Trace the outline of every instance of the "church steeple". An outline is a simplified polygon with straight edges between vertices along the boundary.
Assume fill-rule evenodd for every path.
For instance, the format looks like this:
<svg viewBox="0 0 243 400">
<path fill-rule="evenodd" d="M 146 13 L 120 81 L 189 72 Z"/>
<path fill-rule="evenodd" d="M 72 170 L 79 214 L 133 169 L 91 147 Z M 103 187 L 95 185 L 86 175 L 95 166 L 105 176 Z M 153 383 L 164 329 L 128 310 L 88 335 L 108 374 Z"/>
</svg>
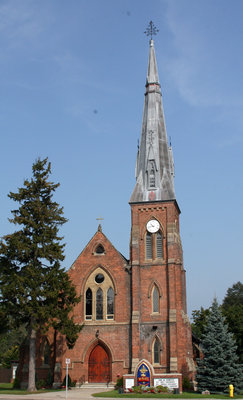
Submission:
<svg viewBox="0 0 243 400">
<path fill-rule="evenodd" d="M 130 203 L 175 200 L 174 181 L 174 165 L 171 147 L 169 147 L 165 124 L 160 86 L 154 46 L 154 42 L 151 38 L 150 43 L 148 69 L 147 75 L 142 127 L 139 150 L 138 148 L 136 167 L 136 184 L 130 199 Z"/>
</svg>

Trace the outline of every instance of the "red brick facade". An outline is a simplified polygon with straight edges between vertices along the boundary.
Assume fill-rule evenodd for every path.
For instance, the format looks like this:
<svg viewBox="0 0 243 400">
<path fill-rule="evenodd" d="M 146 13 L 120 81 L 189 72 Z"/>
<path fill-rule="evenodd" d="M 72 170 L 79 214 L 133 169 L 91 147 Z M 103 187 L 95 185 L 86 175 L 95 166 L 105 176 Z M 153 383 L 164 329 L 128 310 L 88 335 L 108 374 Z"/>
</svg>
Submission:
<svg viewBox="0 0 243 400">
<path fill-rule="evenodd" d="M 98 230 L 71 267 L 68 273 L 76 287 L 77 294 L 81 296 L 81 302 L 75 307 L 74 314 L 75 322 L 84 325 L 79 337 L 73 349 L 69 350 L 66 346 L 65 341 L 61 336 L 57 337 L 56 365 L 52 365 L 52 356 L 46 365 L 44 358 L 46 338 L 39 340 L 37 350 L 37 373 L 38 379 L 46 379 L 53 369 L 56 382 L 62 382 L 66 372 L 65 359 L 70 357 L 69 376 L 79 384 L 86 382 L 116 382 L 118 376 L 134 373 L 139 362 L 144 359 L 152 366 L 154 375 L 177 374 L 192 376 L 193 369 L 191 332 L 189 322 L 186 312 L 186 299 L 185 272 L 183 267 L 182 250 L 179 231 L 179 211 L 176 201 L 168 201 L 143 204 L 131 204 L 132 227 L 129 263 L 114 247 L 102 232 Z M 156 243 L 152 237 L 152 259 L 147 259 L 146 252 L 146 223 L 153 218 L 159 222 L 162 235 L 162 257 L 156 258 Z M 106 354 L 106 365 L 101 372 L 92 368 L 92 353 L 97 346 Z M 103 312 L 102 319 L 97 320 L 96 309 L 96 294 L 100 287 L 103 293 Z M 114 296 L 114 314 L 108 315 L 107 292 L 111 286 Z M 86 302 L 86 293 L 89 288 L 93 291 L 91 315 L 87 315 Z M 54 341 L 54 333 L 49 331 L 48 340 L 51 356 L 53 355 Z M 158 303 L 154 312 L 153 308 L 153 289 L 158 292 Z M 105 278 L 100 284 L 95 281 L 98 274 Z M 155 341 L 157 341 L 157 355 L 155 347 Z M 25 375 L 22 379 L 27 379 L 27 369 Z"/>
</svg>

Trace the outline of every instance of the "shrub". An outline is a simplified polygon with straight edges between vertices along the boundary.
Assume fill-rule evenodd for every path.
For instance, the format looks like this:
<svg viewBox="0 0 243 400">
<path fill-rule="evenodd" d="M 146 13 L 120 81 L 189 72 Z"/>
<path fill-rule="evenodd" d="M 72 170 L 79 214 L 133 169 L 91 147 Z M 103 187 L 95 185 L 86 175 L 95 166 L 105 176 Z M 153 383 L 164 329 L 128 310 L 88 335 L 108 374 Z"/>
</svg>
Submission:
<svg viewBox="0 0 243 400">
<path fill-rule="evenodd" d="M 20 383 L 19 379 L 16 377 L 14 380 L 13 384 L 13 388 L 16 389 L 20 389 L 21 386 Z"/>
<path fill-rule="evenodd" d="M 183 380 L 182 385 L 183 391 L 191 391 L 192 389 L 192 385 L 188 377 L 184 377 Z"/>
<path fill-rule="evenodd" d="M 117 377 L 117 383 L 116 381 L 115 389 L 117 389 L 123 387 L 123 377 L 119 377 L 118 379 Z"/>
<path fill-rule="evenodd" d="M 160 393 L 169 393 L 169 391 L 168 387 L 167 387 L 160 385 L 156 387 L 157 391 Z"/>
<path fill-rule="evenodd" d="M 37 390 L 38 390 L 45 387 L 45 380 L 41 379 L 36 382 L 36 386 Z"/>
<path fill-rule="evenodd" d="M 68 376 L 68 387 L 71 387 L 72 385 L 72 381 L 69 375 Z M 66 375 L 63 380 L 62 385 L 63 386 L 65 387 L 66 385 Z"/>
</svg>

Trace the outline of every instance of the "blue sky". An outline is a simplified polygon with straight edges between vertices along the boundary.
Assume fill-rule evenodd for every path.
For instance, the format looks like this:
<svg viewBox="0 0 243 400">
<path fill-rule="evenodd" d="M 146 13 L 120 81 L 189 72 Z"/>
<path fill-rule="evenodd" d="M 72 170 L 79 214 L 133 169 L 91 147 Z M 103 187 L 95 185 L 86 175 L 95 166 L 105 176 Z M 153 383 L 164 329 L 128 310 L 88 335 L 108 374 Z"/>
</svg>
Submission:
<svg viewBox="0 0 243 400">
<path fill-rule="evenodd" d="M 68 222 L 62 229 L 66 244 L 65 268 L 70 266 L 96 231 L 98 225 L 97 216 L 103 216 L 103 231 L 121 253 L 128 257 L 130 229 L 130 208 L 128 203 L 135 181 L 134 175 L 137 141 L 140 136 L 148 55 L 148 39 L 143 33 L 151 19 L 160 30 L 155 39 L 155 44 L 168 136 L 171 137 L 175 161 L 175 184 L 177 200 L 181 209 L 181 232 L 187 276 L 188 311 L 209 306 L 214 296 L 221 302 L 229 286 L 243 278 L 242 209 L 243 181 L 242 176 L 243 132 L 243 2 L 226 0 L 67 0 L 0 0 L 0 120 L 1 142 L 0 154 L 1 184 L 0 235 L 10 233 L 13 229 L 7 219 L 15 206 L 7 196 L 10 191 L 16 191 L 31 174 L 31 167 L 36 158 L 48 156 L 52 164 L 53 181 L 62 183 L 56 194 L 56 200 L 63 206 Z"/>
</svg>

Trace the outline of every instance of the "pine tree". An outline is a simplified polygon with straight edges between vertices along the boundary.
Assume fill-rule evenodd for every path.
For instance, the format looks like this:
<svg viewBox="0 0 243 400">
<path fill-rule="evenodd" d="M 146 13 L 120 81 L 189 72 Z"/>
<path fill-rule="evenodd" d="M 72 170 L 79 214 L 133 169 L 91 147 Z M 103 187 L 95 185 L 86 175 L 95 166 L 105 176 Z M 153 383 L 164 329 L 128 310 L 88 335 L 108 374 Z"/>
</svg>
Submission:
<svg viewBox="0 0 243 400">
<path fill-rule="evenodd" d="M 9 198 L 18 203 L 20 207 L 11 211 L 13 218 L 8 220 L 19 228 L 14 233 L 4 236 L 0 244 L 0 309 L 9 314 L 17 326 L 24 324 L 29 328 L 29 367 L 28 390 L 32 391 L 36 390 L 35 381 L 36 336 L 38 331 L 52 326 L 66 335 L 68 344 L 72 347 L 81 328 L 74 324 L 73 318 L 69 316 L 73 307 L 79 300 L 68 276 L 60 264 L 64 259 L 62 237 L 58 236 L 58 230 L 66 221 L 63 215 L 63 209 L 52 198 L 55 191 L 59 185 L 48 180 L 51 173 L 51 166 L 47 158 L 43 160 L 39 159 L 32 166 L 33 175 L 31 180 L 25 180 L 23 187 L 18 189 L 17 193 L 10 192 Z"/>
<path fill-rule="evenodd" d="M 212 304 L 211 311 L 209 316 L 205 333 L 202 336 L 202 349 L 204 356 L 203 360 L 198 360 L 198 365 L 196 379 L 198 383 L 198 391 L 208 390 L 212 393 L 218 393 L 227 392 L 229 384 L 233 384 L 237 392 L 241 389 L 243 381 L 243 370 L 238 361 L 235 342 L 232 334 L 228 332 L 228 328 L 224 321 L 224 319 L 215 298 Z"/>
<path fill-rule="evenodd" d="M 237 353 L 239 357 L 241 363 L 243 363 L 243 283 L 237 281 L 232 287 L 228 289 L 225 297 L 222 304 L 222 312 L 226 319 L 230 332 L 232 332 L 236 341 L 237 347 Z"/>
</svg>

